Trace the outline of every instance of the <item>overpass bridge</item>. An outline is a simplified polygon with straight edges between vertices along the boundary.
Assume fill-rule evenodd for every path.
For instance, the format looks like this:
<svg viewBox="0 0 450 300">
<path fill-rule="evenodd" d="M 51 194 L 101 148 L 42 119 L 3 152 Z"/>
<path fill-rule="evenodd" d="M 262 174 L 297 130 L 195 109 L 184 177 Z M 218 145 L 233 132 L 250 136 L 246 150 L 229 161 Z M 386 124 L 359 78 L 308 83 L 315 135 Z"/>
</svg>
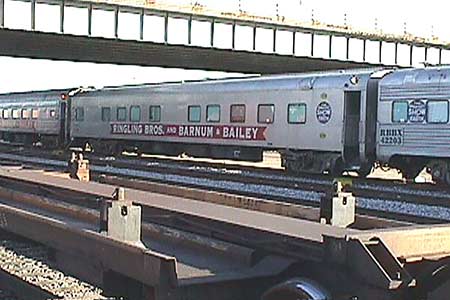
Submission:
<svg viewBox="0 0 450 300">
<path fill-rule="evenodd" d="M 154 0 L 125 1 L 45 0 L 0 0 L 0 55 L 7 56 L 122 64 L 185 68 L 261 74 L 369 67 L 384 65 L 409 66 L 422 62 L 437 64 L 445 63 L 450 56 L 450 45 L 436 40 L 428 40 L 407 36 L 396 36 L 373 33 L 358 32 L 347 27 L 331 26 L 324 24 L 303 24 L 278 15 L 274 17 L 258 17 L 242 11 L 237 12 L 215 11 L 199 5 L 176 6 L 164 5 Z M 24 22 L 17 26 L 17 13 Z"/>
</svg>

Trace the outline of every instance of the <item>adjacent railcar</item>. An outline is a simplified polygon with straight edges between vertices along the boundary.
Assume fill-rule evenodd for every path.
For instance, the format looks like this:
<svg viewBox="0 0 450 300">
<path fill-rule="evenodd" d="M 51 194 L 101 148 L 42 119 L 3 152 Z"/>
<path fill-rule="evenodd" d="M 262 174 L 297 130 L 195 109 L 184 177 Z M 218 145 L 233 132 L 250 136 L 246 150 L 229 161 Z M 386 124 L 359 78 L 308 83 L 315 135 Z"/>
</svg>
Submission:
<svg viewBox="0 0 450 300">
<path fill-rule="evenodd" d="M 212 81 L 109 88 L 81 93 L 72 99 L 71 139 L 73 144 L 83 145 L 89 143 L 95 150 L 119 152 L 127 148 L 156 153 L 175 154 L 186 152 L 192 155 L 251 160 L 261 160 L 262 150 L 271 149 L 279 150 L 288 169 L 294 171 L 322 172 L 326 171 L 339 173 L 345 169 L 370 169 L 374 159 L 375 128 L 368 122 L 375 124 L 376 101 L 370 93 L 376 94 L 376 88 L 368 89 L 374 70 L 367 71 L 331 72 L 301 75 L 289 75 Z M 374 106 L 372 111 L 367 110 L 369 96 Z M 371 149 L 366 148 L 371 140 Z"/>
<path fill-rule="evenodd" d="M 442 181 L 450 184 L 450 135 L 449 112 L 450 86 L 450 68 L 433 68 L 398 70 L 382 79 L 379 88 L 380 92 L 378 104 L 377 155 L 377 159 L 384 165 L 400 169 L 407 178 L 415 178 L 424 167 L 428 167 L 435 180 Z"/>
<path fill-rule="evenodd" d="M 68 90 L 51 90 L 45 91 L 19 93 L 13 93 L 0 95 L 0 138 L 10 142 L 18 142 L 27 144 L 31 144 L 39 142 L 46 145 L 60 145 L 64 144 L 65 120 L 66 105 L 64 99 L 61 99 L 61 95 L 67 95 Z"/>
</svg>

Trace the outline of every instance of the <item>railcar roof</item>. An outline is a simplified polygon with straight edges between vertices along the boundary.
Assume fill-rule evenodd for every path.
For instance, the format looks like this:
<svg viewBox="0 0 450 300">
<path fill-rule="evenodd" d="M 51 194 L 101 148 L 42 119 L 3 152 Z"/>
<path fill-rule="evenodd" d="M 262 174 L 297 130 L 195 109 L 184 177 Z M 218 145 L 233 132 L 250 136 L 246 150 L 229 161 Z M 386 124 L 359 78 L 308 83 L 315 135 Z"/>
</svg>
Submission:
<svg viewBox="0 0 450 300">
<path fill-rule="evenodd" d="M 159 83 L 125 86 L 121 86 L 107 87 L 86 92 L 85 95 L 109 94 L 126 94 L 132 92 L 137 94 L 150 92 L 155 93 L 162 92 L 166 93 L 189 92 L 216 92 L 234 91 L 236 92 L 248 90 L 263 90 L 274 89 L 279 90 L 298 89 L 307 86 L 311 88 L 325 84 L 329 87 L 335 86 L 340 87 L 350 79 L 352 75 L 360 76 L 361 79 L 366 80 L 374 73 L 381 69 L 363 69 L 339 71 L 298 74 L 288 74 L 251 77 L 233 78 L 229 78 L 210 80 Z"/>
<path fill-rule="evenodd" d="M 420 84 L 441 83 L 450 84 L 450 66 L 442 66 L 438 67 L 412 68 L 406 69 L 402 69 L 392 73 L 385 77 L 382 81 L 382 85 L 385 86 L 389 85 L 394 86 L 409 84 L 408 85 Z"/>
<path fill-rule="evenodd" d="M 176 89 L 181 89 L 186 92 L 192 87 L 198 88 L 202 87 L 206 89 L 214 87 L 212 91 L 216 91 L 219 87 L 228 89 L 232 88 L 238 90 L 244 88 L 254 89 L 256 88 L 265 89 L 269 88 L 284 89 L 293 89 L 299 87 L 298 82 L 307 79 L 315 79 L 315 85 L 320 84 L 322 78 L 323 79 L 332 81 L 335 80 L 336 85 L 341 84 L 335 79 L 340 78 L 344 79 L 351 75 L 367 76 L 383 69 L 381 68 L 371 68 L 369 69 L 360 69 L 342 70 L 326 71 L 310 73 L 274 74 L 275 75 L 233 77 L 229 78 L 194 80 L 190 81 L 164 82 L 132 85 L 110 86 L 97 89 L 93 88 L 83 89 L 84 88 L 71 88 L 27 91 L 23 92 L 16 92 L 0 94 L 0 99 L 4 97 L 48 94 L 59 93 L 67 93 L 78 89 L 82 89 L 82 93 L 114 92 L 121 91 L 126 92 L 140 90 L 144 91 L 147 89 L 164 91 L 165 88 Z"/>
<path fill-rule="evenodd" d="M 16 92 L 6 93 L 0 94 L 0 97 L 13 96 L 26 96 L 31 94 L 35 95 L 46 94 L 50 94 L 67 93 L 72 90 L 74 90 L 74 88 L 68 88 L 66 89 L 58 89 L 40 90 L 36 90 L 20 92 Z"/>
</svg>

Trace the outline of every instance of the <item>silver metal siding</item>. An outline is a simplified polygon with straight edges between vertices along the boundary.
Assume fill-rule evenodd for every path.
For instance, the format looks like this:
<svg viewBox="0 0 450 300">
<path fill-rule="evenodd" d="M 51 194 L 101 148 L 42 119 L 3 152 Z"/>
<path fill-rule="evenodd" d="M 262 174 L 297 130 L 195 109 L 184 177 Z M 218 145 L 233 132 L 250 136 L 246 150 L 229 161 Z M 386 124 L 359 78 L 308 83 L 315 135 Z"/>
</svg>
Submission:
<svg viewBox="0 0 450 300">
<path fill-rule="evenodd" d="M 342 151 L 343 100 L 345 87 L 353 73 L 343 74 L 333 72 L 330 76 L 314 77 L 302 75 L 296 76 L 290 75 L 256 79 L 250 79 L 188 84 L 171 84 L 171 85 L 107 89 L 88 93 L 74 98 L 72 110 L 81 105 L 85 107 L 85 122 L 74 122 L 71 133 L 75 137 L 102 138 L 171 141 L 190 143 L 231 144 L 272 148 L 278 148 L 309 149 L 321 151 Z M 206 104 L 221 104 L 221 120 L 220 125 L 249 126 L 267 126 L 267 141 L 209 140 L 194 138 L 153 137 L 137 136 L 124 136 L 110 135 L 110 125 L 100 121 L 100 106 L 107 106 L 116 107 L 126 103 L 127 109 L 132 105 L 141 105 L 143 123 L 148 119 L 148 105 L 162 105 L 162 118 L 161 123 L 175 125 L 180 124 L 193 125 L 187 122 L 187 106 L 198 104 L 202 106 L 202 122 L 194 125 L 211 125 L 205 121 Z M 303 102 L 307 104 L 307 124 L 287 124 L 287 109 L 288 103 Z M 257 104 L 275 104 L 275 123 L 265 125 L 257 123 Z M 246 124 L 229 123 L 229 110 L 230 104 L 246 104 Z M 328 101 L 332 107 L 333 113 L 330 122 L 322 125 L 316 118 L 316 107 L 322 101 Z M 365 88 L 370 72 L 356 72 L 360 78 L 359 84 L 352 89 L 361 90 L 365 98 Z M 115 108 L 112 112 L 113 121 L 115 117 Z M 328 96 L 323 100 L 323 94 Z"/>
<path fill-rule="evenodd" d="M 394 155 L 438 157 L 448 157 L 450 154 L 450 124 L 429 124 L 425 122 L 420 124 L 414 123 L 397 124 L 392 122 L 392 102 L 398 100 L 450 100 L 450 83 L 448 79 L 450 72 L 450 68 L 431 68 L 429 69 L 414 69 L 403 71 L 395 72 L 381 81 L 380 88 L 380 99 L 378 109 L 377 144 L 377 155 L 379 159 L 386 162 Z M 380 145 L 380 133 L 382 129 L 403 129 L 403 141 L 402 145 Z"/>
</svg>

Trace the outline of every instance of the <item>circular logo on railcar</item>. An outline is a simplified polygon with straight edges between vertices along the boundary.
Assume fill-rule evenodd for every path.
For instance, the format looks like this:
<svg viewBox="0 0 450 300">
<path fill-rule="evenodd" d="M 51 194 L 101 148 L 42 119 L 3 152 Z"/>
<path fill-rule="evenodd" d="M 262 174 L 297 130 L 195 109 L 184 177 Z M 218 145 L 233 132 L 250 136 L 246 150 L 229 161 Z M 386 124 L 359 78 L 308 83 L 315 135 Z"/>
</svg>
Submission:
<svg viewBox="0 0 450 300">
<path fill-rule="evenodd" d="M 324 101 L 320 103 L 319 103 L 316 109 L 316 115 L 317 119 L 320 123 L 325 124 L 329 122 L 331 118 L 332 114 L 332 109 L 329 103 Z"/>
<path fill-rule="evenodd" d="M 408 120 L 413 123 L 422 123 L 425 121 L 426 115 L 426 104 L 424 101 L 420 100 L 415 100 L 411 102 L 410 101 L 408 108 Z"/>
</svg>

